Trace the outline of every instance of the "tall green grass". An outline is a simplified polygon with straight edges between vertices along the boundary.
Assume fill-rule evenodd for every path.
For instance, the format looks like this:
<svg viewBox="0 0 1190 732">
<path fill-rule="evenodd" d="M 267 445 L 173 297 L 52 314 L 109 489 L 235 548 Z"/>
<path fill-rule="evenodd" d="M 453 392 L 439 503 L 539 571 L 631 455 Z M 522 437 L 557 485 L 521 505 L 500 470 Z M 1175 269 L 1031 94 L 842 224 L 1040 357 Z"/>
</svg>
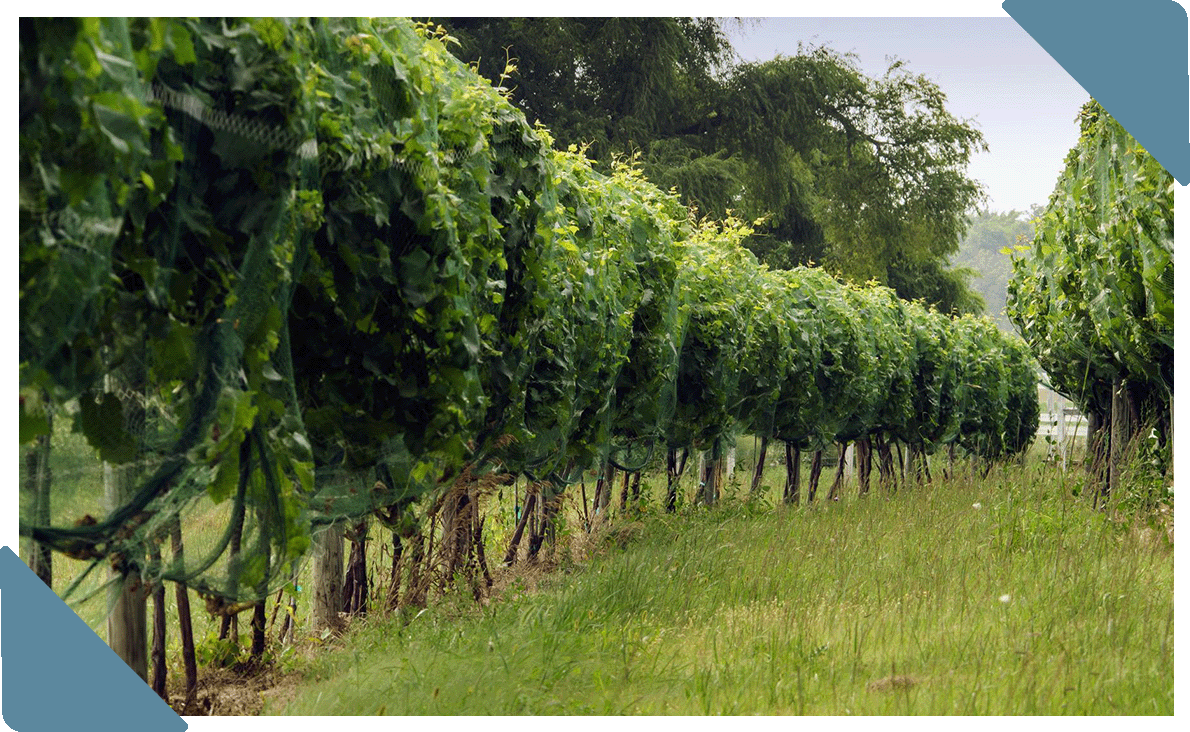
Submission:
<svg viewBox="0 0 1190 732">
<path fill-rule="evenodd" d="M 286 714 L 849 714 L 1171 714 L 1173 710 L 1173 548 L 1167 533 L 1091 509 L 1081 490 L 1081 474 L 1034 462 L 996 468 L 989 477 L 943 480 L 937 464 L 934 484 L 885 495 L 874 483 L 872 495 L 860 500 L 849 483 L 842 501 L 792 509 L 774 505 L 784 475 L 772 450 L 768 486 L 760 501 L 746 499 L 753 439 L 741 438 L 736 479 L 726 484 L 724 504 L 711 510 L 684 505 L 678 516 L 661 513 L 664 476 L 646 478 L 645 513 L 634 522 L 619 516 L 589 562 L 568 563 L 532 593 L 515 584 L 486 606 L 476 606 L 468 592 L 432 600 L 431 607 L 412 619 L 376 615 L 358 623 L 339 648 L 297 662 L 305 679 L 292 704 L 268 711 Z M 66 523 L 88 512 L 101 515 L 102 481 L 94 457 L 75 434 L 55 434 L 55 523 Z M 488 557 L 497 562 L 513 524 L 512 490 L 489 506 Z M 219 507 L 193 513 L 186 524 L 187 553 L 193 557 L 224 528 Z M 374 531 L 369 554 L 375 602 L 385 591 L 388 538 Z M 102 594 L 76 610 L 103 638 L 106 604 Z M 84 564 L 55 556 L 55 588 L 59 593 Z M 196 635 L 201 641 L 218 627 L 192 594 Z M 178 659 L 173 592 L 168 591 L 171 663 Z M 574 501 L 563 537 L 582 536 Z M 309 594 L 301 591 L 297 616 L 304 627 Z M 695 462 L 682 486 L 688 500 Z M 824 469 L 820 497 L 834 475 Z M 97 586 L 106 576 L 100 570 L 86 584 Z"/>
<path fill-rule="evenodd" d="M 960 478 L 859 500 L 851 489 L 841 502 L 787 510 L 758 502 L 645 516 L 627 549 L 612 548 L 572 573 L 554 576 L 535 593 L 512 591 L 482 609 L 463 596 L 431 608 L 411 620 L 371 618 L 346 639 L 344 648 L 315 657 L 304 669 L 306 680 L 289 706 L 265 711 L 284 714 L 1017 714 L 1173 714 L 1173 548 L 1168 535 L 1123 524 L 1072 496 L 1076 479 L 1039 463 L 998 468 L 986 479 Z"/>
</svg>

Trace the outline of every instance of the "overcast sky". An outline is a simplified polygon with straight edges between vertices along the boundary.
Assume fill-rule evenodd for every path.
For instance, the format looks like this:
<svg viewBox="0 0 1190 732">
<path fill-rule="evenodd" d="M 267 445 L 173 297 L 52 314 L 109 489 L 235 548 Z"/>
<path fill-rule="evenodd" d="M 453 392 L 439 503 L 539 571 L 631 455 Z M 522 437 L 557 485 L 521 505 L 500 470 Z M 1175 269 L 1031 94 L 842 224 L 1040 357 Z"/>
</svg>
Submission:
<svg viewBox="0 0 1190 732">
<path fill-rule="evenodd" d="M 947 96 L 947 108 L 958 118 L 972 120 L 984 136 L 990 151 L 974 155 L 968 174 L 985 185 L 992 211 L 1027 210 L 1033 204 L 1045 204 L 1064 165 L 1065 155 L 1078 139 L 1077 112 L 1090 95 L 1011 18 L 968 17 L 946 18 L 801 17 L 797 18 L 757 18 L 738 26 L 728 23 L 731 42 L 744 61 L 764 61 L 778 54 L 795 55 L 799 41 L 857 54 L 860 67 L 869 76 L 882 76 L 892 55 L 904 60 L 910 71 L 930 77 Z"/>
</svg>

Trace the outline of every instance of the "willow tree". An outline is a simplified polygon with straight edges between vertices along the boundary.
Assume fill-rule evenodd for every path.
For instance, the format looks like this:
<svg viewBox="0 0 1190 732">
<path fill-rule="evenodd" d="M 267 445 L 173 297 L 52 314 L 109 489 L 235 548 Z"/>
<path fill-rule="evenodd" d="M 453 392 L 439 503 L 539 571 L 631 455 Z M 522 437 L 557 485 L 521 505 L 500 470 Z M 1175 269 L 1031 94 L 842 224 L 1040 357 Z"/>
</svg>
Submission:
<svg viewBox="0 0 1190 732">
<path fill-rule="evenodd" d="M 979 185 L 966 174 L 971 155 L 986 148 L 979 130 L 947 111 L 945 95 L 936 83 L 894 60 L 878 78 L 862 73 L 855 57 L 823 46 L 799 47 L 798 53 L 759 63 L 736 63 L 722 27 L 713 19 L 637 18 L 555 19 L 473 18 L 443 20 L 459 42 L 458 55 L 507 87 L 516 103 L 548 126 L 561 143 L 591 144 L 591 154 L 605 166 L 615 154 L 638 154 L 647 177 L 663 189 L 676 188 L 685 204 L 718 218 L 732 211 L 748 219 L 767 217 L 745 243 L 763 262 L 782 269 L 815 261 L 853 282 L 875 279 L 907 299 L 924 298 L 944 312 L 981 312 L 983 302 L 967 287 L 971 273 L 947 268 L 946 257 L 956 252 L 967 225 L 966 214 L 984 199 Z"/>
<path fill-rule="evenodd" d="M 709 99 L 717 88 L 716 73 L 728 67 L 732 51 L 728 40 L 715 18 L 498 18 L 437 18 L 459 43 L 453 50 L 460 59 L 475 63 L 480 74 L 492 80 L 501 79 L 529 120 L 539 120 L 549 126 L 560 146 L 589 144 L 591 156 L 608 166 L 614 153 L 625 153 L 668 135 L 689 120 L 691 99 Z M 515 68 L 505 79 L 506 62 L 511 59 Z"/>
</svg>

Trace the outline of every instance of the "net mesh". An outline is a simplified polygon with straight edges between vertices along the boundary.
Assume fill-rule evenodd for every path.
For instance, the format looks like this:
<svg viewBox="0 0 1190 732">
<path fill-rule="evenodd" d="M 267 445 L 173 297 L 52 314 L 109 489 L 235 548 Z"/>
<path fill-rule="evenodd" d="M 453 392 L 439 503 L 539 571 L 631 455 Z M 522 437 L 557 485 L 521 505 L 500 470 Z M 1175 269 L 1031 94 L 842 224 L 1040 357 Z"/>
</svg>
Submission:
<svg viewBox="0 0 1190 732">
<path fill-rule="evenodd" d="M 80 560 L 61 595 L 80 603 L 112 584 L 182 582 L 200 593 L 212 613 L 227 616 L 294 582 L 312 545 L 346 525 L 361 543 L 372 519 L 405 538 L 426 529 L 448 552 L 435 570 L 452 577 L 460 556 L 482 550 L 478 505 L 520 475 L 528 481 L 515 536 L 532 516 L 534 544 L 568 486 L 603 464 L 631 471 L 660 460 L 655 447 L 717 447 L 738 421 L 773 437 L 812 447 L 860 435 L 866 423 L 896 420 L 879 412 L 915 372 L 926 403 L 901 406 L 902 427 L 918 444 L 953 440 L 962 425 L 950 392 L 959 366 L 943 349 L 949 320 L 916 318 L 897 371 L 876 353 L 912 307 L 882 316 L 883 333 L 865 333 L 864 307 L 885 307 L 880 295 L 858 296 L 818 269 L 772 274 L 740 244 L 750 231 L 742 222 L 693 222 L 676 197 L 647 183 L 632 160 L 596 172 L 580 150 L 554 151 L 548 132 L 529 124 L 502 93 L 450 55 L 440 33 L 404 20 L 330 19 L 237 21 L 109 18 L 21 20 L 20 298 L 21 424 L 23 448 L 21 531 L 38 545 Z M 780 368 L 762 356 L 773 347 L 788 353 Z M 424 593 L 424 577 L 410 576 L 410 594 Z M 929 355 L 935 368 L 923 376 L 917 362 Z"/>
<path fill-rule="evenodd" d="M 440 506 L 459 480 L 495 470 L 525 474 L 546 504 L 609 456 L 623 465 L 643 465 L 677 401 L 672 375 L 683 333 L 675 283 L 684 210 L 625 166 L 615 178 L 596 174 L 580 153 L 550 151 L 549 135 L 528 125 L 500 93 L 448 54 L 432 32 L 403 20 L 196 21 L 114 19 L 43 21 L 22 24 L 22 108 L 21 145 L 22 427 L 55 447 L 40 453 L 60 466 L 47 481 L 35 460 L 22 476 L 22 533 L 82 563 L 61 594 L 81 605 L 113 583 L 179 581 L 201 593 L 212 612 L 229 614 L 291 582 L 320 528 L 372 518 L 406 534 L 419 498 Z M 107 165 L 79 165 L 98 151 L 111 154 Z"/>
</svg>

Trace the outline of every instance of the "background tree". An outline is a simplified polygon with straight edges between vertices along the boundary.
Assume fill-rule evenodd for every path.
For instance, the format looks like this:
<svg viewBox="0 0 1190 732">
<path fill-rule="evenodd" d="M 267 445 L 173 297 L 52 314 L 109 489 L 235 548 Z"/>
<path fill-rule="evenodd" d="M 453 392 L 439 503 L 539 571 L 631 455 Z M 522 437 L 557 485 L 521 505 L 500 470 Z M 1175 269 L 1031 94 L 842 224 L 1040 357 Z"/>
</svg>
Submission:
<svg viewBox="0 0 1190 732">
<path fill-rule="evenodd" d="M 976 128 L 946 111 L 946 96 L 935 83 L 894 59 L 883 76 L 871 79 L 859 70 L 855 57 L 824 47 L 800 47 L 797 54 L 760 63 L 736 63 L 723 28 L 713 19 L 454 18 L 444 21 L 459 44 L 454 52 L 491 79 L 501 79 L 518 105 L 548 126 L 561 144 L 590 144 L 589 154 L 606 166 L 615 154 L 637 154 L 647 177 L 663 189 L 676 188 L 685 204 L 716 218 L 733 211 L 747 219 L 766 217 L 746 243 L 762 262 L 781 268 L 816 262 L 848 280 L 886 283 L 905 299 L 924 298 L 946 312 L 981 312 L 982 304 L 969 287 L 970 272 L 948 269 L 945 258 L 956 253 L 967 224 L 966 214 L 983 200 L 982 188 L 965 174 L 970 155 L 987 147 Z"/>
<path fill-rule="evenodd" d="M 1044 207 L 1034 204 L 1027 213 L 1018 211 L 996 212 L 986 209 L 979 210 L 970 217 L 971 224 L 959 247 L 959 251 L 950 259 L 955 271 L 972 271 L 969 283 L 972 290 L 983 299 L 988 314 L 1003 331 L 1012 332 L 1012 326 L 1004 312 L 1008 281 L 1012 274 L 1012 264 L 1009 249 L 1026 244 L 1033 238 L 1033 220 L 1041 216 Z"/>
</svg>

